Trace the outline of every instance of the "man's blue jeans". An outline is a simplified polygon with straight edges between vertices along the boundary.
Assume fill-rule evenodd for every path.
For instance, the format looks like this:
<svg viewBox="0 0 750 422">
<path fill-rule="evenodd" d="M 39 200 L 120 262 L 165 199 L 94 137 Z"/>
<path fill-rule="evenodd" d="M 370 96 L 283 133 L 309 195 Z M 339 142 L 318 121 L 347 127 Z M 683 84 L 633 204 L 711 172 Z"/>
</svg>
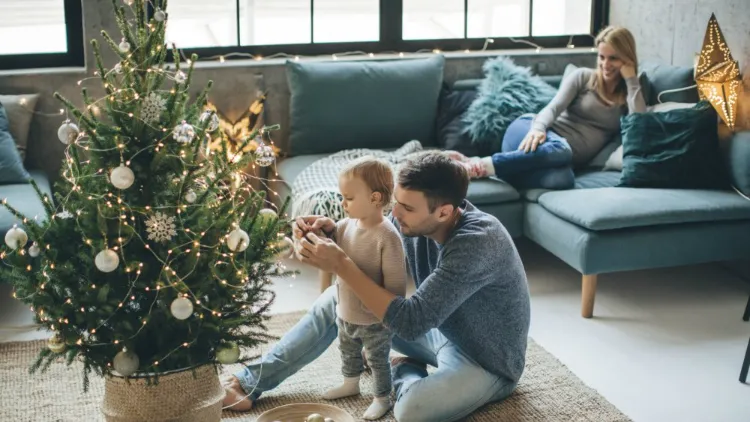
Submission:
<svg viewBox="0 0 750 422">
<path fill-rule="evenodd" d="M 434 329 L 415 341 L 406 341 L 395 336 L 393 340 L 393 348 L 404 355 L 436 367 L 436 371 L 430 375 L 420 366 L 404 362 L 393 369 L 393 379 L 396 396 L 394 411 L 396 419 L 400 422 L 424 421 L 428 422 L 451 421 L 462 419 L 485 404 L 503 399 L 509 396 L 516 386 L 514 382 L 486 371 L 441 334 L 438 330 Z M 337 330 L 335 309 L 336 301 L 336 285 L 330 287 L 319 297 L 305 316 L 267 353 L 257 361 L 235 374 L 246 393 L 252 392 L 250 399 L 256 401 L 263 392 L 271 390 L 326 351 L 337 337 Z"/>
<path fill-rule="evenodd" d="M 543 188 L 548 189 L 569 189 L 574 187 L 574 174 L 572 168 L 572 151 L 566 140 L 555 132 L 548 130 L 546 134 L 546 140 L 533 152 L 527 152 L 517 149 L 531 128 L 532 115 L 523 115 L 510 124 L 504 135 L 501 152 L 492 155 L 492 159 L 496 176 L 506 181 L 515 187 L 521 189 Z"/>
</svg>

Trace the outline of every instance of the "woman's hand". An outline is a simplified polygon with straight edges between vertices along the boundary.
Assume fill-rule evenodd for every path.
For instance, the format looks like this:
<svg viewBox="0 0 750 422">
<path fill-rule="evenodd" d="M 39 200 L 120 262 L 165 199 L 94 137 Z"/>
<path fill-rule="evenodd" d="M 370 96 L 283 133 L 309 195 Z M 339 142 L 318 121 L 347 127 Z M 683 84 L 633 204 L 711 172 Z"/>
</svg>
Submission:
<svg viewBox="0 0 750 422">
<path fill-rule="evenodd" d="M 517 150 L 522 150 L 527 153 L 531 151 L 532 152 L 536 150 L 538 146 L 545 142 L 546 138 L 546 133 L 535 129 L 531 129 L 522 141 Z"/>
<path fill-rule="evenodd" d="M 318 268 L 322 271 L 335 274 L 338 270 L 339 266 L 347 256 L 339 246 L 329 238 L 322 238 L 309 231 L 301 241 L 301 248 L 299 252 L 301 262 L 308 263 Z"/>
<path fill-rule="evenodd" d="M 636 76 L 636 74 L 635 67 L 630 63 L 625 63 L 627 64 L 623 64 L 620 68 L 620 72 L 623 79 L 626 79 L 631 78 Z"/>
</svg>

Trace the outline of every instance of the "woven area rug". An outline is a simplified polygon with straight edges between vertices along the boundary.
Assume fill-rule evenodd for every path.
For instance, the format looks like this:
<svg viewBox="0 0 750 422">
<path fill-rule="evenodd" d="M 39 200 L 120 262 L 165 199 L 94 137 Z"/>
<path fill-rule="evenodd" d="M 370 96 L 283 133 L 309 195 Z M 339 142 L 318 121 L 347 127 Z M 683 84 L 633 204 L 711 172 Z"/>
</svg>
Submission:
<svg viewBox="0 0 750 422">
<path fill-rule="evenodd" d="M 92 378 L 89 393 L 83 393 L 81 365 L 75 364 L 68 368 L 65 364 L 54 365 L 44 374 L 29 375 L 27 370 L 40 348 L 46 346 L 46 341 L 0 343 L 0 379 L 3 389 L 0 399 L 0 421 L 29 422 L 58 422 L 103 421 L 100 410 L 103 393 L 103 379 Z M 517 389 L 506 401 L 485 406 L 466 420 L 477 422 L 518 421 L 583 421 L 610 422 L 631 420 L 594 390 L 588 387 L 552 355 L 530 340 L 527 355 L 527 368 Z M 319 396 L 324 390 L 340 381 L 338 348 L 335 343 L 324 355 L 303 370 L 291 377 L 274 391 L 264 394 L 253 411 L 246 413 L 224 412 L 223 420 L 235 422 L 252 422 L 263 412 L 284 404 L 324 402 Z M 346 410 L 358 420 L 371 401 L 372 393 L 369 376 L 364 375 L 361 396 L 328 402 Z M 269 323 L 269 332 L 280 337 L 304 315 L 300 312 L 274 316 Z M 224 367 L 228 375 L 238 369 L 238 365 Z M 390 411 L 381 421 L 395 421 Z"/>
</svg>

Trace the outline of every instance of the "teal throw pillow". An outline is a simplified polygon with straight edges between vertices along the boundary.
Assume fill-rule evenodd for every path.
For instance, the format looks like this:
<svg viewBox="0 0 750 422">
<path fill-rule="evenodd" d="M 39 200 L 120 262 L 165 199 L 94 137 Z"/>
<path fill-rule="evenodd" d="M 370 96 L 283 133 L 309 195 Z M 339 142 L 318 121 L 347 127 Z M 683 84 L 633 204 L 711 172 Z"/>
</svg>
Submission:
<svg viewBox="0 0 750 422">
<path fill-rule="evenodd" d="M 359 148 L 386 149 L 399 147 L 412 140 L 418 140 L 424 145 L 436 145 L 435 122 L 437 117 L 439 97 L 443 82 L 444 58 L 441 54 L 425 59 L 400 59 L 385 61 L 348 61 L 308 62 L 286 61 L 286 72 L 291 94 L 290 105 L 290 137 L 288 154 L 294 155 L 331 153 L 346 149 Z"/>
<path fill-rule="evenodd" d="M 623 167 L 619 186 L 632 187 L 703 189 L 728 188 L 728 181 L 725 167 L 722 162 L 717 133 L 717 114 L 711 105 L 704 100 L 692 107 L 657 113 L 634 113 L 621 117 L 621 130 L 623 146 Z"/>
<path fill-rule="evenodd" d="M 728 140 L 725 151 L 725 161 L 727 164 L 729 176 L 733 186 L 744 195 L 750 197 L 750 131 L 742 131 L 736 133 Z"/>
<path fill-rule="evenodd" d="M 28 183 L 30 176 L 23 165 L 22 159 L 9 129 L 9 121 L 4 106 L 0 103 L 0 184 Z"/>
</svg>

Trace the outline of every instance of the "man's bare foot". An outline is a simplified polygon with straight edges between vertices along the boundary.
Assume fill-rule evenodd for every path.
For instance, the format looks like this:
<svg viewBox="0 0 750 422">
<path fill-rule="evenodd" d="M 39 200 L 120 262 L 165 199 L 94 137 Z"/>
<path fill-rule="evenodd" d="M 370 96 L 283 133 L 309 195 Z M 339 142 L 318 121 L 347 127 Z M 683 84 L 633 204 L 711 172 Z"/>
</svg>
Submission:
<svg viewBox="0 0 750 422">
<path fill-rule="evenodd" d="M 224 384 L 225 396 L 222 404 L 222 408 L 240 412 L 250 411 L 254 403 L 247 397 L 247 395 L 240 385 L 239 380 L 233 376 Z"/>
</svg>

